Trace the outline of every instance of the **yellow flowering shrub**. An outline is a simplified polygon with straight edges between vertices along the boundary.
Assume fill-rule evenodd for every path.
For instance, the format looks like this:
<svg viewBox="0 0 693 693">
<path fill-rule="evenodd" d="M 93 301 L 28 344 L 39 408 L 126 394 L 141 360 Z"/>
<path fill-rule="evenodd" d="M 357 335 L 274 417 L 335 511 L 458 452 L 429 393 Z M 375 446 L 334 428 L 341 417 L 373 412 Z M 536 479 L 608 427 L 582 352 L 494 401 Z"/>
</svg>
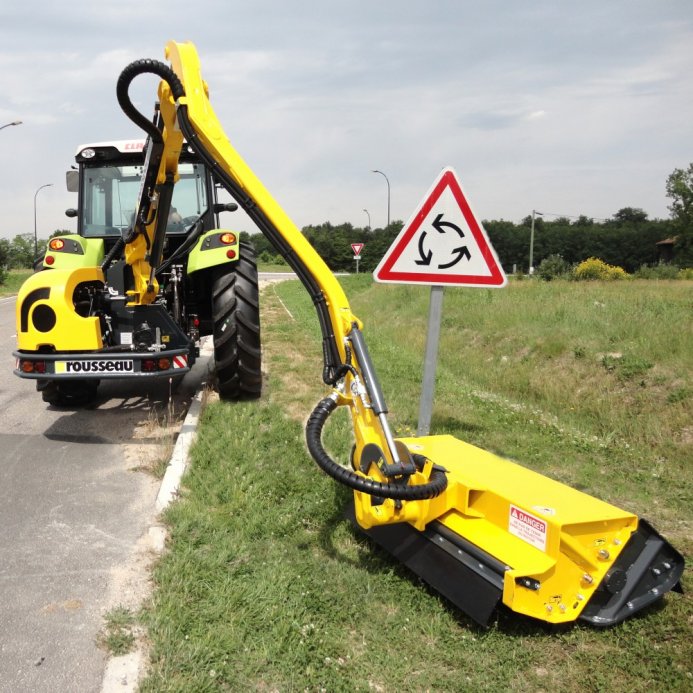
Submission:
<svg viewBox="0 0 693 693">
<path fill-rule="evenodd" d="M 579 264 L 574 270 L 574 277 L 578 280 L 605 280 L 607 281 L 625 279 L 629 276 L 624 269 L 618 266 L 612 266 L 597 258 L 591 257 Z"/>
</svg>

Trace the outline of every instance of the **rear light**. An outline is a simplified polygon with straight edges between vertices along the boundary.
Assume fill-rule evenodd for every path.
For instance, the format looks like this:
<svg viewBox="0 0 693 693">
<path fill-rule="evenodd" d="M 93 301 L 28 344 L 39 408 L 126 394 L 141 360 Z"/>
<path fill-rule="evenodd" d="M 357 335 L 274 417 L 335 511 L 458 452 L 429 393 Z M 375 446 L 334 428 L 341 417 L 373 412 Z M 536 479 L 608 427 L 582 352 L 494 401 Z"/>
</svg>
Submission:
<svg viewBox="0 0 693 693">
<path fill-rule="evenodd" d="M 200 322 L 199 318 L 196 317 L 193 319 L 193 323 L 194 327 L 199 327 L 200 323 Z"/>
<path fill-rule="evenodd" d="M 234 233 L 225 233 L 221 234 L 220 239 L 221 243 L 227 245 L 236 243 L 236 237 Z"/>
<path fill-rule="evenodd" d="M 50 255 L 46 255 L 45 259 L 44 260 L 44 264 L 49 265 L 49 266 L 54 264 L 55 260 L 55 258 L 54 257 Z"/>
<path fill-rule="evenodd" d="M 34 361 L 22 360 L 19 367 L 22 372 L 27 374 L 31 373 L 35 373 L 42 374 L 46 373 L 46 365 L 45 361 Z"/>
<path fill-rule="evenodd" d="M 64 241 L 59 238 L 55 238 L 50 240 L 49 244 L 49 248 L 54 251 L 59 251 L 63 249 L 65 245 Z"/>
<path fill-rule="evenodd" d="M 171 369 L 171 360 L 168 358 L 162 358 L 158 359 L 146 359 L 142 361 L 141 368 L 142 372 L 148 372 L 165 371 Z"/>
<path fill-rule="evenodd" d="M 236 257 L 236 253 L 233 249 L 229 249 L 228 251 L 227 249 L 226 256 L 230 259 L 235 259 Z"/>
</svg>

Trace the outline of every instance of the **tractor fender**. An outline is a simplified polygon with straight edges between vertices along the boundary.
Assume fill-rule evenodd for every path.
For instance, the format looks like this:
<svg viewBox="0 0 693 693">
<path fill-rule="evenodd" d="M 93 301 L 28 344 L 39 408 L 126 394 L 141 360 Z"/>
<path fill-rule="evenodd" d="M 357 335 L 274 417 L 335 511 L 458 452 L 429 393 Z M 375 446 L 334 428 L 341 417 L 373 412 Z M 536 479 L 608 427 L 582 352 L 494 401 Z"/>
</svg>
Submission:
<svg viewBox="0 0 693 693">
<path fill-rule="evenodd" d="M 187 273 L 191 274 L 198 271 L 225 264 L 236 262 L 239 256 L 239 233 L 234 231 L 219 229 L 214 229 L 203 234 L 189 253 L 187 265 Z"/>
<path fill-rule="evenodd" d="M 104 258 L 104 240 L 100 238 L 85 238 L 76 234 L 60 236 L 49 239 L 43 260 L 42 269 L 54 269 L 69 270 L 86 267 L 95 267 L 100 265 Z"/>
</svg>

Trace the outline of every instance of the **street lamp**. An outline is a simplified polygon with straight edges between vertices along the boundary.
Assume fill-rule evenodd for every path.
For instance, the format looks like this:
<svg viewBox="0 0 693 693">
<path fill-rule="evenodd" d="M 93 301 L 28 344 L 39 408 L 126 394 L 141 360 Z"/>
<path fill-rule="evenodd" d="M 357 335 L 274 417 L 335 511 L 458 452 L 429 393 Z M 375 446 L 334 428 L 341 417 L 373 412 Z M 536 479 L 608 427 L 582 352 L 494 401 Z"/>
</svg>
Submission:
<svg viewBox="0 0 693 693">
<path fill-rule="evenodd" d="M 41 189 L 52 186 L 54 184 L 44 184 L 37 189 L 34 196 L 34 233 L 35 239 L 34 258 L 36 258 L 38 254 L 37 243 L 37 222 L 36 203 L 36 199 L 39 192 Z"/>
<path fill-rule="evenodd" d="M 14 121 L 1 126 L 0 125 L 0 130 L 4 129 L 4 128 L 12 126 L 16 126 L 22 124 L 22 121 Z"/>
<path fill-rule="evenodd" d="M 368 230 L 370 230 L 371 226 L 371 220 L 370 215 L 367 209 L 364 208 L 363 210 L 366 214 L 368 218 Z"/>
<path fill-rule="evenodd" d="M 529 261 L 529 276 L 533 275 L 534 271 L 533 262 L 534 234 L 535 226 L 535 215 L 542 216 L 544 214 L 536 210 L 532 210 L 531 229 L 530 238 Z"/>
<path fill-rule="evenodd" d="M 387 185 L 387 228 L 390 224 L 390 183 L 388 178 L 385 173 L 379 170 L 371 170 L 375 173 L 378 173 L 384 177 L 386 181 Z"/>
</svg>

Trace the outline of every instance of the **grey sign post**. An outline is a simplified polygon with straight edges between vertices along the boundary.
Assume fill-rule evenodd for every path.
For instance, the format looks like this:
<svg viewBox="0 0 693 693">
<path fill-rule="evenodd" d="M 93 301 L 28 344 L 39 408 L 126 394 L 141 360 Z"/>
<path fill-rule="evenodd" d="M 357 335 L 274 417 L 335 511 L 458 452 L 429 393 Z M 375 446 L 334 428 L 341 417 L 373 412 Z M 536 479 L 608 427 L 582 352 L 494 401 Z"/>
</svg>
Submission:
<svg viewBox="0 0 693 693">
<path fill-rule="evenodd" d="M 442 314 L 442 309 L 444 293 L 444 287 L 435 285 L 431 286 L 429 306 L 428 326 L 424 359 L 424 364 L 422 388 L 420 402 L 417 432 L 417 436 L 429 435 L 434 397 L 436 372 Z"/>
</svg>

